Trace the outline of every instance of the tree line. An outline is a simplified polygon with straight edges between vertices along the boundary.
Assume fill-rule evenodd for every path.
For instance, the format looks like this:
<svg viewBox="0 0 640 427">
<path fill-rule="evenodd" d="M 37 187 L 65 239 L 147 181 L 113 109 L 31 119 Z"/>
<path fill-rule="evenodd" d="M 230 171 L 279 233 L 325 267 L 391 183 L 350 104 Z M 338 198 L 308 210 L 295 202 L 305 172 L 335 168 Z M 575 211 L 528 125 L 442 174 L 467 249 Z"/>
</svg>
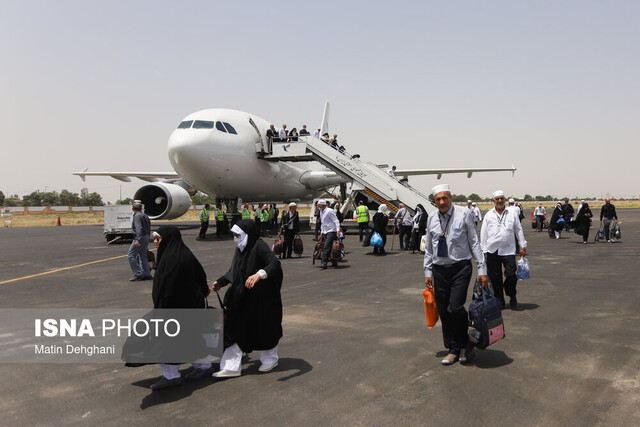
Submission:
<svg viewBox="0 0 640 427">
<path fill-rule="evenodd" d="M 0 191 L 0 205 L 9 207 L 14 206 L 104 206 L 105 204 L 102 199 L 101 195 L 95 192 L 90 192 L 86 187 L 80 190 L 80 194 L 71 192 L 65 189 L 58 193 L 57 191 L 49 191 L 41 192 L 37 190 L 29 194 L 24 196 L 20 199 L 17 194 L 6 197 L 2 191 Z"/>
</svg>

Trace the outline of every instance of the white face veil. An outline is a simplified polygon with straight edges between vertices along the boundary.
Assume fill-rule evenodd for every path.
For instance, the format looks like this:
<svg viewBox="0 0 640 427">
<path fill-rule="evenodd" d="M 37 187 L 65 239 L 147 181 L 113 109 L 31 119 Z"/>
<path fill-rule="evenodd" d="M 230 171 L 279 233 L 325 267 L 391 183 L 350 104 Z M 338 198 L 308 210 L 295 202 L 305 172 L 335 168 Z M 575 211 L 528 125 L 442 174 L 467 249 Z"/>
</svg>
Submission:
<svg viewBox="0 0 640 427">
<path fill-rule="evenodd" d="M 241 228 L 236 225 L 234 225 L 231 229 L 231 233 L 239 235 L 238 237 L 234 236 L 234 241 L 236 244 L 238 249 L 242 252 L 245 248 L 247 244 L 248 240 L 248 236 Z"/>
</svg>

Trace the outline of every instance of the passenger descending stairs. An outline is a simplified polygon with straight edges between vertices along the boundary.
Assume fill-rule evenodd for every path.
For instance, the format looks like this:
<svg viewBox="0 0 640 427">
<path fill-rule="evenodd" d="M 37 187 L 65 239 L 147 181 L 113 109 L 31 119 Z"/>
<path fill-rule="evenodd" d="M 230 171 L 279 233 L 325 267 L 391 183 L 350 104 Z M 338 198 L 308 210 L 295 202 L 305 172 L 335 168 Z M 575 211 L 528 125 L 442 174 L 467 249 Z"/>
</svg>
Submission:
<svg viewBox="0 0 640 427">
<path fill-rule="evenodd" d="M 412 210 L 419 204 L 423 205 L 429 214 L 436 210 L 427 196 L 410 187 L 404 185 L 374 164 L 352 156 L 348 153 L 337 150 L 327 143 L 313 136 L 300 136 L 298 142 L 277 142 L 267 147 L 256 147 L 260 156 L 267 160 L 282 161 L 304 161 L 315 160 L 352 182 L 352 191 L 358 191 L 386 205 L 395 213 L 398 209 L 399 204 L 403 203 Z"/>
</svg>

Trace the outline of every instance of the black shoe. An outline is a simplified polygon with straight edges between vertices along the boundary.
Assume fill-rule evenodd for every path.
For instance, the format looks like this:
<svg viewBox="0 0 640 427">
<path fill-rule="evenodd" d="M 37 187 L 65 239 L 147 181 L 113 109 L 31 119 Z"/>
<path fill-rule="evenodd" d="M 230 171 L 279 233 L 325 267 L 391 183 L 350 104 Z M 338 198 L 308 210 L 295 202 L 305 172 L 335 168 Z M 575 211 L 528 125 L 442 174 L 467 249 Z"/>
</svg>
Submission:
<svg viewBox="0 0 640 427">
<path fill-rule="evenodd" d="M 139 281 L 143 280 L 143 277 L 139 276 L 133 276 L 128 280 L 131 282 Z"/>
<path fill-rule="evenodd" d="M 203 239 L 201 237 L 197 237 L 196 240 L 199 241 Z"/>
<path fill-rule="evenodd" d="M 322 262 L 324 263 L 321 264 L 321 268 L 323 269 L 327 269 L 327 263 Z"/>
<path fill-rule="evenodd" d="M 332 267 L 338 267 L 338 263 L 337 262 L 333 262 L 332 265 Z"/>
<path fill-rule="evenodd" d="M 185 376 L 186 381 L 187 380 L 196 380 L 209 377 L 212 375 L 215 370 L 213 366 L 207 369 L 196 369 L 189 374 Z"/>
<path fill-rule="evenodd" d="M 510 307 L 512 310 L 516 310 L 518 306 L 517 300 L 515 296 L 514 296 L 510 298 Z"/>
<path fill-rule="evenodd" d="M 142 281 L 153 280 L 153 277 L 151 276 L 145 276 L 139 279 Z"/>
<path fill-rule="evenodd" d="M 159 381 L 155 383 L 150 386 L 150 389 L 154 391 L 168 388 L 176 386 L 182 384 L 183 380 L 181 377 L 175 378 L 170 380 L 163 376 L 160 381 Z"/>
</svg>

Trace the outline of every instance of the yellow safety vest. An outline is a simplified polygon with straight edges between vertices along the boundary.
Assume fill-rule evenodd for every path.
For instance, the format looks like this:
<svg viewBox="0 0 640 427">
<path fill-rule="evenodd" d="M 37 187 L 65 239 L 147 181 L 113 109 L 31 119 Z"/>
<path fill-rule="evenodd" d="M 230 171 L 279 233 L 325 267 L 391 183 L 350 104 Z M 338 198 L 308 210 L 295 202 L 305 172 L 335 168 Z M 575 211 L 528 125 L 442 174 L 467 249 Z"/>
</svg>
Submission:
<svg viewBox="0 0 640 427">
<path fill-rule="evenodd" d="M 250 210 L 245 208 L 242 212 L 242 219 L 251 219 L 251 212 Z"/>
<path fill-rule="evenodd" d="M 217 209 L 216 212 L 216 220 L 219 221 L 224 221 L 224 211 L 221 209 Z"/>
<path fill-rule="evenodd" d="M 368 209 L 369 208 L 364 205 L 360 205 L 356 208 L 357 220 L 358 223 L 369 222 L 369 214 Z"/>
<path fill-rule="evenodd" d="M 209 212 L 208 210 L 203 208 L 201 212 L 201 221 L 206 222 L 210 221 L 209 220 Z"/>
<path fill-rule="evenodd" d="M 260 221 L 263 222 L 268 222 L 269 220 L 269 211 L 265 209 L 263 209 L 260 214 Z"/>
</svg>

